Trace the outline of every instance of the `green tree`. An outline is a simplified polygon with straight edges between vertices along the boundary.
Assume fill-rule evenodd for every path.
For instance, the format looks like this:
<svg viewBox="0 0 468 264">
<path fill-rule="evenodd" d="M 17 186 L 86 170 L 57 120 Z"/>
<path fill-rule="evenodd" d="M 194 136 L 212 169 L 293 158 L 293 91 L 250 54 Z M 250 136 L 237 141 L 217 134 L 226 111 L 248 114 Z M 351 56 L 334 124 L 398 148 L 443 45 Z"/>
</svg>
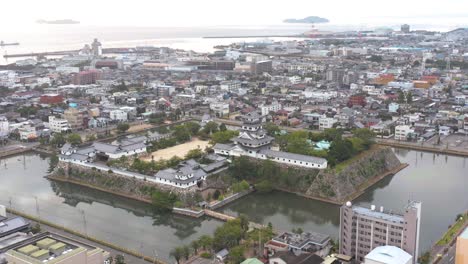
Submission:
<svg viewBox="0 0 468 264">
<path fill-rule="evenodd" d="M 114 260 L 115 264 L 124 264 L 126 263 L 125 260 L 124 256 L 119 254 L 117 255 L 116 255 Z"/>
<path fill-rule="evenodd" d="M 119 123 L 117 126 L 117 131 L 118 129 L 119 133 L 125 133 L 130 127 L 128 123 Z"/>
<path fill-rule="evenodd" d="M 198 239 L 199 243 L 200 246 L 205 250 L 211 249 L 211 248 L 213 244 L 213 238 L 207 235 L 203 235 Z"/>
<path fill-rule="evenodd" d="M 212 144 L 221 143 L 226 143 L 230 142 L 231 139 L 239 134 L 239 131 L 227 130 L 225 131 L 220 131 L 216 132 L 211 135 L 211 142 Z"/>
<path fill-rule="evenodd" d="M 182 125 L 177 125 L 179 126 L 175 126 L 173 130 L 173 134 L 177 141 L 177 142 L 181 143 L 190 140 L 191 136 L 190 132 L 189 131 L 186 126 Z"/>
<path fill-rule="evenodd" d="M 177 247 L 172 250 L 171 249 L 170 256 L 174 257 L 175 261 L 176 259 L 177 264 L 178 264 L 180 263 L 180 259 L 183 257 L 184 253 L 184 249 L 181 247 Z"/>
<path fill-rule="evenodd" d="M 50 157 L 49 162 L 49 167 L 48 171 L 49 173 L 53 172 L 56 167 L 57 166 L 59 161 L 59 157 L 55 154 L 54 154 Z"/>
<path fill-rule="evenodd" d="M 201 127 L 198 123 L 192 122 L 188 122 L 183 125 L 188 129 L 188 130 L 191 135 L 196 135 L 199 131 Z"/>
<path fill-rule="evenodd" d="M 202 157 L 203 153 L 203 152 L 200 148 L 196 148 L 196 149 L 189 150 L 187 154 L 185 155 L 185 159 L 197 159 Z"/>
<path fill-rule="evenodd" d="M 92 142 L 96 140 L 96 136 L 94 134 L 90 134 L 86 136 L 86 141 L 88 142 Z"/>
<path fill-rule="evenodd" d="M 74 146 L 78 145 L 82 143 L 82 139 L 80 135 L 76 133 L 72 133 L 67 136 L 67 142 Z"/>
<path fill-rule="evenodd" d="M 226 131 L 227 129 L 226 125 L 223 123 L 219 126 L 219 130 L 222 131 Z"/>
<path fill-rule="evenodd" d="M 182 248 L 183 256 L 186 260 L 188 260 L 190 256 L 191 252 L 190 247 L 186 245 L 185 244 Z"/>
<path fill-rule="evenodd" d="M 49 143 L 54 146 L 59 147 L 60 147 L 65 144 L 66 140 L 63 134 L 61 133 L 55 133 L 52 138 L 53 139 L 50 139 Z"/>
<path fill-rule="evenodd" d="M 429 251 L 428 251 L 423 254 L 419 256 L 418 262 L 422 264 L 426 264 L 430 263 L 431 259 L 431 256 Z"/>
<path fill-rule="evenodd" d="M 267 180 L 263 180 L 256 184 L 255 185 L 256 190 L 260 193 L 267 193 L 273 191 L 273 185 L 271 181 Z"/>
<path fill-rule="evenodd" d="M 41 227 L 39 223 L 37 223 L 31 227 L 31 232 L 34 234 L 40 233 L 41 231 Z"/>
<path fill-rule="evenodd" d="M 244 233 L 241 227 L 240 220 L 235 218 L 234 220 L 230 220 L 220 227 L 218 227 L 215 231 L 213 240 L 213 244 L 216 250 L 219 250 L 225 248 L 231 248 L 238 245 Z"/>
<path fill-rule="evenodd" d="M 236 264 L 243 262 L 245 259 L 244 255 L 245 247 L 241 245 L 231 248 L 228 258 L 229 263 Z"/>
<path fill-rule="evenodd" d="M 353 155 L 353 148 L 352 144 L 349 140 L 345 140 L 339 139 L 341 140 L 337 140 L 333 141 L 330 147 L 329 154 L 329 162 L 333 165 L 348 159 Z"/>
<path fill-rule="evenodd" d="M 155 190 L 152 195 L 152 199 L 153 205 L 160 209 L 167 210 L 171 210 L 173 207 L 175 202 L 178 200 L 176 195 L 171 192 L 163 191 L 159 190 Z"/>
<path fill-rule="evenodd" d="M 275 124 L 271 122 L 268 122 L 263 126 L 269 136 L 274 136 L 278 134 L 279 134 L 280 130 L 278 126 Z"/>
<path fill-rule="evenodd" d="M 213 132 L 214 133 L 218 131 L 218 124 L 216 122 L 212 121 L 209 122 L 205 125 L 203 129 L 205 133 L 210 134 L 210 136 Z"/>
<path fill-rule="evenodd" d="M 194 254 L 198 254 L 198 250 L 200 247 L 200 242 L 197 240 L 195 240 L 191 242 L 190 246 L 192 247 Z"/>
</svg>

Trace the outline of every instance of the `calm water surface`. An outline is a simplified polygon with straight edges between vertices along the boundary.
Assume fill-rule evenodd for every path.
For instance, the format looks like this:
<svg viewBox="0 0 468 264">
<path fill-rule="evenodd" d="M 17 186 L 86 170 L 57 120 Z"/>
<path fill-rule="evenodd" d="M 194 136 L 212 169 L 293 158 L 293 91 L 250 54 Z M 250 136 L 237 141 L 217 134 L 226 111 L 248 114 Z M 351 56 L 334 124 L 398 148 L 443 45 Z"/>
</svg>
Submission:
<svg viewBox="0 0 468 264">
<path fill-rule="evenodd" d="M 148 205 L 69 184 L 51 182 L 43 177 L 48 171 L 48 158 L 35 154 L 28 154 L 0 160 L 0 202 L 18 209 L 37 215 L 38 210 L 40 216 L 63 225 L 89 233 L 98 238 L 108 240 L 120 245 L 151 255 L 157 254 L 166 260 L 171 249 L 179 244 L 187 243 L 204 234 L 210 234 L 223 223 L 207 218 L 198 220 L 169 214 L 155 214 Z M 353 203 L 366 206 L 373 204 L 397 211 L 401 209 L 409 199 L 419 200 L 423 202 L 421 236 L 421 250 L 426 250 L 447 228 L 453 221 L 457 214 L 468 209 L 468 175 L 466 158 L 397 149 L 396 155 L 410 166 L 393 176 L 386 178 L 371 188 Z M 334 237 L 338 238 L 339 216 L 339 207 L 334 205 L 311 200 L 287 193 L 275 192 L 268 194 L 253 194 L 235 202 L 220 210 L 230 214 L 246 214 L 253 221 L 263 223 L 271 222 L 278 230 L 290 230 L 294 227 L 329 234 Z M 36 197 L 39 204 L 36 208 Z"/>
<path fill-rule="evenodd" d="M 223 223 L 209 218 L 196 219 L 165 213 L 154 213 L 149 205 L 70 184 L 53 182 L 44 178 L 48 169 L 48 158 L 33 154 L 28 154 L 0 160 L 0 204 L 10 205 L 14 208 L 36 215 L 46 219 L 67 227 L 87 233 L 93 236 L 143 253 L 150 256 L 156 254 L 160 257 L 167 260 L 171 249 L 182 244 L 187 244 L 204 234 L 212 234 L 215 228 Z M 36 197 L 38 202 L 36 208 Z"/>
<path fill-rule="evenodd" d="M 414 151 L 396 149 L 395 152 L 402 162 L 407 162 L 410 166 L 395 175 L 384 179 L 372 187 L 363 195 L 355 200 L 354 203 L 368 207 L 372 204 L 396 211 L 400 211 L 409 199 L 422 201 L 422 218 L 420 244 L 423 251 L 428 249 L 441 235 L 454 220 L 457 214 L 468 209 L 468 180 L 467 159 L 465 158 Z M 296 227 L 332 235 L 334 238 L 338 238 L 339 226 L 339 207 L 321 202 L 310 200 L 287 193 L 274 192 L 269 194 L 254 194 L 229 205 L 220 210 L 230 214 L 245 214 L 254 220 L 265 224 L 271 222 L 276 229 L 283 230 L 290 230 Z"/>
</svg>

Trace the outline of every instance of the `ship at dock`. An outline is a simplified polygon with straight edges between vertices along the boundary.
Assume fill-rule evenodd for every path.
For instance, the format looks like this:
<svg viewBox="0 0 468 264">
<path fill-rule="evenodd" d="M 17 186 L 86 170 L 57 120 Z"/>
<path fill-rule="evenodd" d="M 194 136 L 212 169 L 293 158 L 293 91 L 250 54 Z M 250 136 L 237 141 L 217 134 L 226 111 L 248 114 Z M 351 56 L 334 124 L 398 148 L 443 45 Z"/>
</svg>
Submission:
<svg viewBox="0 0 468 264">
<path fill-rule="evenodd" d="M 9 46 L 16 46 L 20 44 L 18 42 L 8 43 L 7 43 L 2 40 L 1 42 L 0 40 L 0 47 Z"/>
</svg>

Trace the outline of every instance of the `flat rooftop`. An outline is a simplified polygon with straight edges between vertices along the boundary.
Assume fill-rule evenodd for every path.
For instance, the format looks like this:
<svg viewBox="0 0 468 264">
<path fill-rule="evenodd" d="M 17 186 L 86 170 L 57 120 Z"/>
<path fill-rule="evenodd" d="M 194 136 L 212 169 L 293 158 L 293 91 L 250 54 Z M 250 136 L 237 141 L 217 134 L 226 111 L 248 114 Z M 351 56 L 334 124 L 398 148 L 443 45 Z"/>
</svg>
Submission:
<svg viewBox="0 0 468 264">
<path fill-rule="evenodd" d="M 356 213 L 360 215 L 367 216 L 371 218 L 379 219 L 391 222 L 398 223 L 403 223 L 404 219 L 402 215 L 386 212 L 382 212 L 374 210 L 369 209 L 371 208 L 357 207 L 353 207 L 352 210 Z"/>
<path fill-rule="evenodd" d="M 280 235 L 273 238 L 273 242 L 274 241 L 287 244 L 292 247 L 297 248 L 302 248 L 310 244 L 318 245 L 319 246 L 323 246 L 327 244 L 330 239 L 330 236 L 323 234 L 312 232 L 305 232 L 301 234 L 294 234 L 289 232 L 285 232 Z"/>
</svg>

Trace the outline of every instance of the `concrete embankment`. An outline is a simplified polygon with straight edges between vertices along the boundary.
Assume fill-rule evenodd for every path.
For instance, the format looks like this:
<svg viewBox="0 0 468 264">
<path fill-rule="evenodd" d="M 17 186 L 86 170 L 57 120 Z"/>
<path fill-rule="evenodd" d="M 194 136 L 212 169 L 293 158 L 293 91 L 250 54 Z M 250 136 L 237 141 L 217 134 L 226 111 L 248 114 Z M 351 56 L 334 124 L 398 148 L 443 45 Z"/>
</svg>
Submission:
<svg viewBox="0 0 468 264">
<path fill-rule="evenodd" d="M 430 152 L 440 154 L 453 155 L 455 156 L 468 157 L 468 151 L 463 151 L 452 149 L 440 147 L 423 145 L 417 145 L 419 144 L 401 142 L 387 141 L 378 141 L 376 142 L 380 145 L 406 149 L 421 151 Z"/>
<path fill-rule="evenodd" d="M 52 175 L 47 175 L 46 178 L 51 180 L 63 182 L 70 183 L 81 186 L 96 190 L 126 198 L 131 199 L 150 204 L 152 204 L 151 200 L 127 194 L 120 192 L 115 191 L 104 188 L 99 187 L 80 181 L 79 181 L 64 177 L 60 177 Z"/>
<path fill-rule="evenodd" d="M 25 153 L 31 151 L 32 148 L 23 146 L 21 145 L 17 145 L 13 146 L 8 146 L 1 148 L 0 149 L 0 158 L 4 158 L 20 154 Z"/>
</svg>

